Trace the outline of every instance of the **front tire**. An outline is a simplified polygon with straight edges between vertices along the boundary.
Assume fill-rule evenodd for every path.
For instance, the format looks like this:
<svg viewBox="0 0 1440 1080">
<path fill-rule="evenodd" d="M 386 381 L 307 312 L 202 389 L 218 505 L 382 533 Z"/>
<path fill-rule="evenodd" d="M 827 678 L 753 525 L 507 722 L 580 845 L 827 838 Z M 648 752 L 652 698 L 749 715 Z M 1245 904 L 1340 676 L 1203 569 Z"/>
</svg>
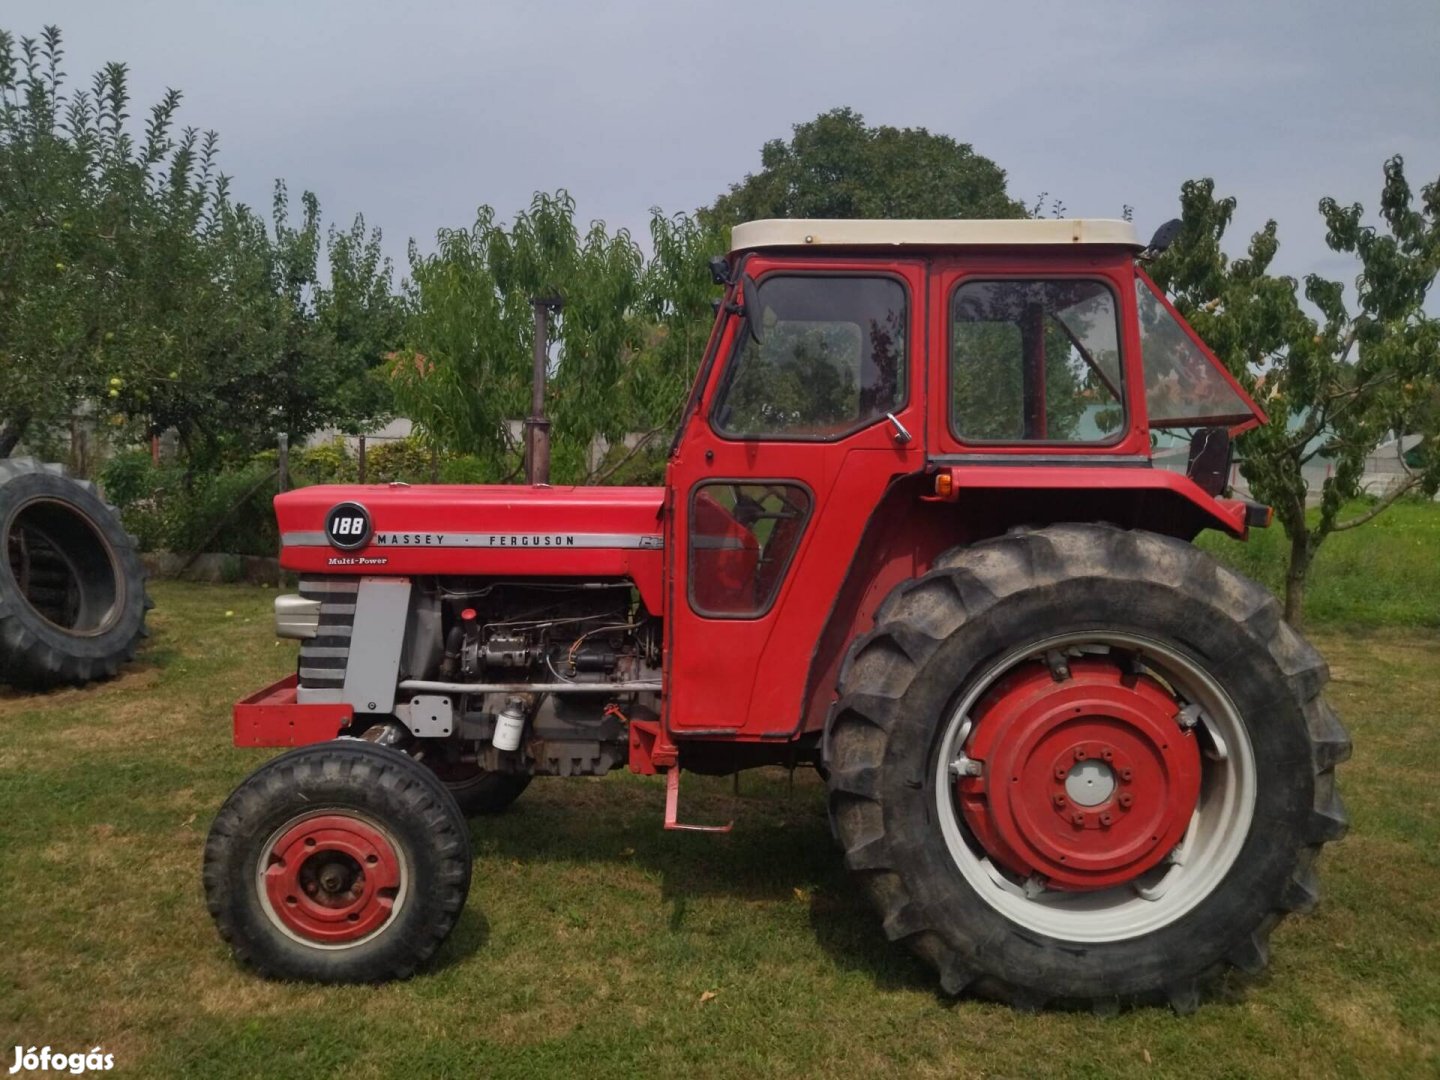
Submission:
<svg viewBox="0 0 1440 1080">
<path fill-rule="evenodd" d="M 324 983 L 376 982 L 407 977 L 431 956 L 450 933 L 467 897 L 472 870 L 467 825 L 454 800 L 429 770 L 399 751 L 349 739 L 303 747 L 272 759 L 248 777 L 224 803 L 211 828 L 204 852 L 203 877 L 208 909 L 239 961 L 264 976 Z"/>
<path fill-rule="evenodd" d="M 1012 534 L 946 553 L 931 572 L 894 590 L 847 659 L 826 740 L 832 821 L 850 867 L 860 875 L 892 940 L 902 940 L 939 971 L 946 992 L 970 989 L 1029 1008 L 1055 1002 L 1106 1009 L 1121 1003 L 1167 1001 L 1185 1011 L 1231 966 L 1252 974 L 1266 965 L 1268 935 L 1285 913 L 1313 908 L 1317 895 L 1313 863 L 1322 844 L 1343 835 L 1346 823 L 1332 768 L 1349 754 L 1349 740 L 1319 693 L 1329 675 L 1320 656 L 1282 621 L 1275 598 L 1188 544 L 1153 534 L 1092 525 L 1065 525 Z"/>
</svg>

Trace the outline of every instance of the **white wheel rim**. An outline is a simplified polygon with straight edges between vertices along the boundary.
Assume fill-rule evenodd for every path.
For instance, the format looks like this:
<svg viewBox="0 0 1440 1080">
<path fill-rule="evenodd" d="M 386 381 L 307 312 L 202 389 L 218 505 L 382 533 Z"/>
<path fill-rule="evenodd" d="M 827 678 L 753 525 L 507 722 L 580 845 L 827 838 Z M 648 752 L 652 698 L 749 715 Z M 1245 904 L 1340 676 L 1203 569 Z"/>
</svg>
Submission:
<svg viewBox="0 0 1440 1080">
<path fill-rule="evenodd" d="M 935 792 L 942 834 L 955 866 L 978 895 L 1001 915 L 1032 931 L 1060 940 L 1096 943 L 1128 940 L 1148 935 L 1180 919 L 1213 893 L 1233 866 L 1249 834 L 1255 803 L 1255 762 L 1250 738 L 1236 707 L 1218 683 L 1195 660 L 1158 640 L 1097 629 L 1093 632 L 1052 637 L 1011 651 L 987 668 L 948 716 L 936 761 Z M 1073 655 L 1109 651 L 1112 646 L 1140 654 L 1149 672 L 1169 684 L 1183 704 L 1197 704 L 1209 749 L 1204 755 L 1201 793 L 1189 827 L 1170 859 L 1125 885 L 1088 892 L 1060 891 L 1014 880 L 985 854 L 957 811 L 951 763 L 961 756 L 972 733 L 970 711 L 993 684 L 1020 663 L 1054 650 Z"/>
</svg>

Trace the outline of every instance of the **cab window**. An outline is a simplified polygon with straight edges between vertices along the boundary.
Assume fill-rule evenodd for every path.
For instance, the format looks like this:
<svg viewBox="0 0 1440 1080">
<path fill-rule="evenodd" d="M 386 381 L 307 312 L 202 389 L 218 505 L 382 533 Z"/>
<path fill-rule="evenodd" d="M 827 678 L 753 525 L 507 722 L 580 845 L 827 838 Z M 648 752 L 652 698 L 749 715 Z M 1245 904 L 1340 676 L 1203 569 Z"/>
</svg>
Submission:
<svg viewBox="0 0 1440 1080">
<path fill-rule="evenodd" d="M 772 481 L 738 483 L 718 481 L 699 485 L 692 495 L 690 517 L 690 565 L 689 584 L 691 607 L 699 614 L 720 618 L 755 618 L 770 610 L 789 565 L 797 550 L 813 505 L 808 489 L 794 482 Z"/>
<path fill-rule="evenodd" d="M 1125 427 L 1117 302 L 1113 291 L 1103 282 L 1082 279 L 965 281 L 954 292 L 951 305 L 950 375 L 951 379 L 950 412 L 952 433 L 967 442 L 1030 442 L 1102 443 L 1118 439 Z"/>
<path fill-rule="evenodd" d="M 1248 403 L 1161 301 L 1146 279 L 1137 277 L 1136 288 L 1148 423 L 1151 428 L 1190 427 L 1241 424 L 1254 419 L 1255 415 Z"/>
<path fill-rule="evenodd" d="M 902 407 L 906 396 L 906 290 L 899 281 L 885 276 L 769 275 L 758 286 L 760 312 L 751 314 L 760 341 L 743 331 L 711 413 L 713 426 L 720 434 L 741 438 L 829 439 L 851 433 Z"/>
</svg>

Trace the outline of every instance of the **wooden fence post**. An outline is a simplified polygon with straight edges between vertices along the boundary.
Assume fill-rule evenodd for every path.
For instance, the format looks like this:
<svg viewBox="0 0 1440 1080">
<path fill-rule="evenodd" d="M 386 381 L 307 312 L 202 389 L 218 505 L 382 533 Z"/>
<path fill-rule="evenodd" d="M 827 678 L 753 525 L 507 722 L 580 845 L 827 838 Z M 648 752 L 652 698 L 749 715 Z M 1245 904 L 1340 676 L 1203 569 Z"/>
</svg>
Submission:
<svg viewBox="0 0 1440 1080">
<path fill-rule="evenodd" d="M 277 482 L 278 493 L 284 493 L 287 489 L 289 481 L 289 440 L 288 433 L 281 433 L 278 437 Z M 277 558 L 277 587 L 283 588 L 285 584 L 285 571 L 279 564 Z M 283 555 L 283 539 L 282 537 L 280 554 Z"/>
</svg>

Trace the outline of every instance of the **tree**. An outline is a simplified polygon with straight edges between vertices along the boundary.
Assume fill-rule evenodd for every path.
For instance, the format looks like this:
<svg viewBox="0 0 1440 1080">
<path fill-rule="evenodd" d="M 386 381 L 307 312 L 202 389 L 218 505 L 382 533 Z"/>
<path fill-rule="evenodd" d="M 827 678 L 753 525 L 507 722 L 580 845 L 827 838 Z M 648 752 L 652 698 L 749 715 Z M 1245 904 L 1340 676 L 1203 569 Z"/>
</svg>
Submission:
<svg viewBox="0 0 1440 1080">
<path fill-rule="evenodd" d="M 1178 241 L 1151 266 L 1151 273 L 1199 333 L 1268 412 L 1272 422 L 1240 438 L 1241 470 L 1258 499 L 1273 506 L 1290 544 L 1286 581 L 1286 618 L 1301 623 L 1305 590 L 1315 555 L 1330 534 L 1364 525 L 1408 493 L 1434 495 L 1440 484 L 1440 409 L 1440 322 L 1425 311 L 1426 298 L 1440 271 L 1440 178 L 1422 187 L 1418 209 L 1398 155 L 1385 163 L 1379 213 L 1384 229 L 1365 224 L 1362 205 L 1343 206 L 1328 197 L 1319 204 L 1331 250 L 1354 256 L 1359 263 L 1352 301 L 1341 283 L 1312 274 L 1305 278 L 1303 294 L 1319 317 L 1301 305 L 1297 281 L 1268 273 L 1279 245 L 1274 220 L 1253 236 L 1245 258 L 1229 260 L 1221 246 L 1236 206 L 1234 198 L 1216 199 L 1212 180 L 1188 181 L 1182 188 L 1183 227 Z M 1400 478 L 1370 506 L 1345 518 L 1346 503 L 1358 497 L 1366 458 L 1389 435 L 1395 435 Z M 1307 464 L 1328 462 L 1316 515 L 1307 516 Z M 1406 457 L 1399 436 L 1422 435 L 1422 449 Z"/>
<path fill-rule="evenodd" d="M 244 206 L 219 203 L 181 247 L 189 261 L 173 258 L 144 279 L 164 289 L 165 307 L 138 321 L 162 328 L 161 338 L 129 365 L 112 406 L 141 423 L 149 434 L 175 430 L 193 467 L 212 470 L 226 458 L 242 458 L 272 444 L 278 431 L 299 438 L 325 426 L 360 427 L 390 411 L 387 385 L 372 375 L 399 340 L 404 315 L 400 300 L 390 292 L 391 267 L 379 254 L 379 232 L 367 233 L 361 217 L 345 233 L 332 229 L 322 242 L 319 203 L 309 191 L 302 195 L 298 221 L 292 222 L 289 196 L 283 183 L 276 183 L 270 226 Z M 321 244 L 329 254 L 329 282 L 322 282 Z"/>
<path fill-rule="evenodd" d="M 611 233 L 602 222 L 593 222 L 583 234 L 574 225 L 574 200 L 563 191 L 537 195 L 508 228 L 497 222 L 493 209 L 482 206 L 471 229 L 441 230 L 435 254 L 421 256 L 412 244 L 408 300 L 413 315 L 404 349 L 396 354 L 389 369 L 398 406 L 439 449 L 482 457 L 495 480 L 518 475 L 521 452 L 513 423 L 529 413 L 533 339 L 533 297 L 560 296 L 564 306 L 551 324 L 552 356 L 546 393 L 547 413 L 552 422 L 552 469 L 557 479 L 605 480 L 608 467 L 592 468 L 589 454 L 596 435 L 614 445 L 639 432 L 645 446 L 673 424 L 704 347 L 714 292 L 703 259 L 719 248 L 719 237 L 689 217 L 652 214 L 653 257 L 648 260 L 625 229 Z"/>
<path fill-rule="evenodd" d="M 362 220 L 329 236 L 330 283 L 322 286 L 319 206 L 307 191 L 294 226 L 284 185 L 276 185 L 272 226 L 229 197 L 229 180 L 218 169 L 218 136 L 175 126 L 181 95 L 172 90 L 150 110 L 139 139 L 130 133 L 128 69 L 113 62 L 96 74 L 89 90 L 65 91 L 61 32 L 48 26 L 37 41 L 0 32 L 0 458 L 26 436 L 43 436 L 82 408 L 144 435 L 174 429 L 196 465 L 207 466 L 270 444 L 277 430 L 300 436 L 329 424 L 357 425 L 389 410 L 385 387 L 369 375 L 398 340 L 403 309 L 390 291 L 391 268 Z"/>
<path fill-rule="evenodd" d="M 1026 216 L 1024 206 L 1007 195 L 1005 171 L 968 145 L 921 128 L 870 127 L 853 108 L 837 108 L 794 126 L 791 141 L 771 140 L 761 148 L 762 170 L 731 186 L 702 216 L 723 226 L 763 218 L 1014 218 Z"/>
<path fill-rule="evenodd" d="M 319 333 L 332 352 L 331 370 L 337 377 L 327 397 L 332 413 L 331 420 L 357 430 L 393 412 L 394 406 L 383 370 L 385 358 L 403 339 L 406 314 L 402 298 L 392 290 L 393 268 L 390 260 L 382 255 L 380 230 L 367 230 L 363 215 L 357 215 L 347 230 L 330 229 L 327 238 L 328 282 L 317 284 L 314 291 L 314 315 Z"/>
</svg>

